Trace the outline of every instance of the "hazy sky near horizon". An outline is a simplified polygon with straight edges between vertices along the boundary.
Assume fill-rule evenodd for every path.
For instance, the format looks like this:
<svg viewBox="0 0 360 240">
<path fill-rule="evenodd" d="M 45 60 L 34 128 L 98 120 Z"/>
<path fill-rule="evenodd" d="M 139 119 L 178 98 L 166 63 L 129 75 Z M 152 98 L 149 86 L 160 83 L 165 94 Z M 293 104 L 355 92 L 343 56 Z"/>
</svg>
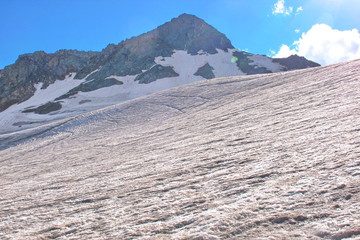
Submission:
<svg viewBox="0 0 360 240">
<path fill-rule="evenodd" d="M 110 43 L 118 43 L 123 40 L 149 31 L 183 13 L 193 14 L 201 18 L 227 36 L 236 48 L 253 53 L 271 56 L 283 57 L 296 53 L 323 64 L 328 64 L 353 59 L 360 58 L 360 21 L 358 14 L 360 7 L 360 0 L 50 0 L 0 0 L 1 11 L 0 18 L 0 69 L 15 62 L 19 55 L 40 50 L 51 53 L 61 49 L 71 49 L 100 51 Z"/>
</svg>

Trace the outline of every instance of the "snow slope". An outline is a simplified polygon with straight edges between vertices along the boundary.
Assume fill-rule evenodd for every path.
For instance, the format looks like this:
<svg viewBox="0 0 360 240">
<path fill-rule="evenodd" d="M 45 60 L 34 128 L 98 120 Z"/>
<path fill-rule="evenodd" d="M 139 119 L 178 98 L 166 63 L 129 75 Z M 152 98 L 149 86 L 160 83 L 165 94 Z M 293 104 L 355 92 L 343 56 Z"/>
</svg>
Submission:
<svg viewBox="0 0 360 240">
<path fill-rule="evenodd" d="M 360 144 L 360 108 L 360 60 L 346 63 L 283 73 L 222 78 L 196 82 L 87 113 L 49 125 L 10 134 L 0 135 L 0 184 L 1 188 L 0 207 L 0 239 L 273 239 L 358 239 L 360 235 Z"/>
<path fill-rule="evenodd" d="M 75 73 L 72 73 L 63 80 L 58 80 L 53 84 L 52 84 L 45 89 L 41 89 L 42 83 L 35 85 L 36 90 L 35 94 L 31 98 L 24 102 L 17 104 L 13 105 L 4 111 L 0 112 L 0 133 L 9 132 L 13 131 L 23 125 L 34 125 L 30 123 L 43 123 L 49 119 L 49 116 L 45 115 L 41 115 L 32 113 L 21 113 L 25 110 L 37 106 L 41 105 L 50 101 L 54 100 L 54 96 L 60 96 L 66 93 L 71 89 L 81 84 L 85 80 L 74 80 Z M 60 118 L 57 116 L 50 119 L 54 120 Z"/>
<path fill-rule="evenodd" d="M 115 85 L 88 92 L 81 92 L 69 98 L 60 101 L 62 108 L 57 111 L 42 115 L 33 113 L 23 113 L 24 110 L 40 106 L 54 100 L 85 81 L 86 77 L 82 80 L 74 80 L 75 73 L 71 74 L 63 80 L 59 80 L 45 89 L 41 89 L 41 85 L 36 85 L 36 94 L 27 101 L 12 106 L 0 113 L 0 133 L 9 133 L 39 126 L 56 121 L 115 104 L 174 87 L 202 80 L 204 80 L 204 77 L 194 75 L 198 69 L 207 63 L 214 68 L 214 73 L 215 77 L 222 77 L 244 75 L 242 71 L 238 69 L 235 63 L 231 62 L 232 55 L 235 49 L 230 49 L 226 52 L 217 48 L 218 54 L 210 54 L 201 52 L 197 55 L 192 55 L 184 51 L 175 51 L 171 57 L 159 57 L 155 58 L 155 62 L 164 66 L 172 66 L 180 76 L 176 77 L 159 79 L 148 84 L 139 84 L 139 82 L 134 80 L 136 76 L 108 76 L 124 83 L 123 85 Z M 271 59 L 267 57 L 254 55 L 249 57 L 255 62 L 251 63 L 260 67 L 265 67 L 272 71 L 276 72 L 280 71 L 280 65 L 277 63 L 273 63 Z"/>
</svg>

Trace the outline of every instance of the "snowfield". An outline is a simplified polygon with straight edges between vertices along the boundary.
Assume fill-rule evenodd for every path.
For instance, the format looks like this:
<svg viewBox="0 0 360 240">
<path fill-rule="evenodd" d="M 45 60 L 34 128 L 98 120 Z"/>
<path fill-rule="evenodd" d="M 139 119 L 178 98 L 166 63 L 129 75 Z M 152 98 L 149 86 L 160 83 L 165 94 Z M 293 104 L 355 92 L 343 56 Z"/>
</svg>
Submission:
<svg viewBox="0 0 360 240">
<path fill-rule="evenodd" d="M 221 78 L 192 83 L 31 129 L 0 135 L 0 239 L 241 239 L 360 239 L 360 60 L 340 64 L 281 73 Z"/>
<path fill-rule="evenodd" d="M 42 85 L 40 84 L 35 85 L 36 90 L 35 95 L 26 101 L 18 104 L 14 104 L 4 111 L 0 113 L 0 134 L 10 133 L 36 127 L 56 121 L 71 117 L 122 102 L 175 87 L 198 81 L 204 80 L 203 77 L 194 75 L 198 69 L 208 63 L 213 69 L 215 77 L 221 77 L 245 75 L 241 70 L 239 70 L 236 64 L 231 62 L 232 55 L 237 49 L 230 49 L 226 52 L 217 48 L 218 53 L 214 54 L 210 54 L 203 52 L 199 52 L 199 55 L 193 55 L 181 50 L 176 50 L 171 57 L 158 57 L 154 60 L 156 64 L 173 67 L 175 71 L 180 76 L 168 78 L 163 78 L 147 84 L 141 84 L 137 81 L 134 81 L 137 75 L 129 76 L 110 76 L 106 78 L 113 78 L 124 83 L 123 85 L 115 85 L 98 89 L 90 92 L 80 92 L 69 98 L 63 99 L 60 102 L 63 107 L 59 110 L 48 114 L 22 113 L 26 109 L 38 107 L 49 102 L 53 101 L 84 82 L 87 77 L 83 79 L 74 79 L 76 73 L 72 73 L 63 80 L 58 80 L 45 89 L 41 89 Z M 275 72 L 279 72 L 281 67 L 278 63 L 274 63 L 271 58 L 255 55 L 249 56 L 252 61 L 251 65 L 255 65 L 259 67 L 265 67 L 270 70 Z M 93 73 L 100 70 L 98 69 L 87 75 L 89 76 Z"/>
</svg>

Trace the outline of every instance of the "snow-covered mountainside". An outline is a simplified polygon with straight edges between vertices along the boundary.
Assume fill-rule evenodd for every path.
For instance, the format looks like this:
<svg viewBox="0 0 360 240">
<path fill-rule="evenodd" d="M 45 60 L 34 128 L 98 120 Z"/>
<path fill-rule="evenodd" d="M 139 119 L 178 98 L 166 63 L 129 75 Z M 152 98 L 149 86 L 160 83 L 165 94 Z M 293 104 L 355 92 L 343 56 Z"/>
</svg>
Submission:
<svg viewBox="0 0 360 240">
<path fill-rule="evenodd" d="M 266 56 L 256 55 L 236 50 L 226 36 L 200 19 L 192 15 L 184 14 L 149 32 L 122 42 L 117 45 L 111 44 L 101 52 L 84 52 L 73 50 L 62 50 L 52 54 L 37 52 L 20 56 L 16 63 L 0 71 L 0 134 L 34 127 L 97 109 L 117 103 L 185 84 L 210 78 L 276 72 L 318 66 L 319 65 L 300 57 L 294 56 L 284 59 L 272 59 Z"/>
<path fill-rule="evenodd" d="M 129 101 L 48 125 L 0 136 L 0 184 L 1 188 L 0 207 L 0 239 L 228 239 L 360 239 L 360 223 L 360 60 L 330 66 L 271 74 L 221 78 L 196 82 Z"/>
</svg>

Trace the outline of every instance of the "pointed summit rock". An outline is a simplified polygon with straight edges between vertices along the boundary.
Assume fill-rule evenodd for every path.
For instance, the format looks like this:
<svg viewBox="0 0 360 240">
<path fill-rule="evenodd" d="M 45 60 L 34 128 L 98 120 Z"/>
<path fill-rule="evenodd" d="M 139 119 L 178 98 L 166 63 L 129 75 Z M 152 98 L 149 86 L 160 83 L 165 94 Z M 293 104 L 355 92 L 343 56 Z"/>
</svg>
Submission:
<svg viewBox="0 0 360 240">
<path fill-rule="evenodd" d="M 193 15 L 187 14 L 183 14 L 178 17 L 174 18 L 170 21 L 149 32 L 120 43 L 117 47 L 123 47 L 128 48 L 134 52 L 145 54 L 153 47 L 162 47 L 162 56 L 170 54 L 171 55 L 173 50 L 184 50 L 193 55 L 197 54 L 200 50 L 212 54 L 217 53 L 216 49 L 226 50 L 234 48 L 228 38 L 203 20 Z"/>
<path fill-rule="evenodd" d="M 195 54 L 202 50 L 203 51 L 212 54 L 217 53 L 216 49 L 220 49 L 226 51 L 229 49 L 234 48 L 231 43 L 229 39 L 223 34 L 218 31 L 213 27 L 208 24 L 203 20 L 193 15 L 186 14 L 182 14 L 177 18 L 172 19 L 171 21 L 161 26 L 154 30 L 153 34 L 158 35 L 160 39 L 164 41 L 164 43 L 168 44 L 177 50 L 185 50 L 194 55 Z"/>
</svg>

